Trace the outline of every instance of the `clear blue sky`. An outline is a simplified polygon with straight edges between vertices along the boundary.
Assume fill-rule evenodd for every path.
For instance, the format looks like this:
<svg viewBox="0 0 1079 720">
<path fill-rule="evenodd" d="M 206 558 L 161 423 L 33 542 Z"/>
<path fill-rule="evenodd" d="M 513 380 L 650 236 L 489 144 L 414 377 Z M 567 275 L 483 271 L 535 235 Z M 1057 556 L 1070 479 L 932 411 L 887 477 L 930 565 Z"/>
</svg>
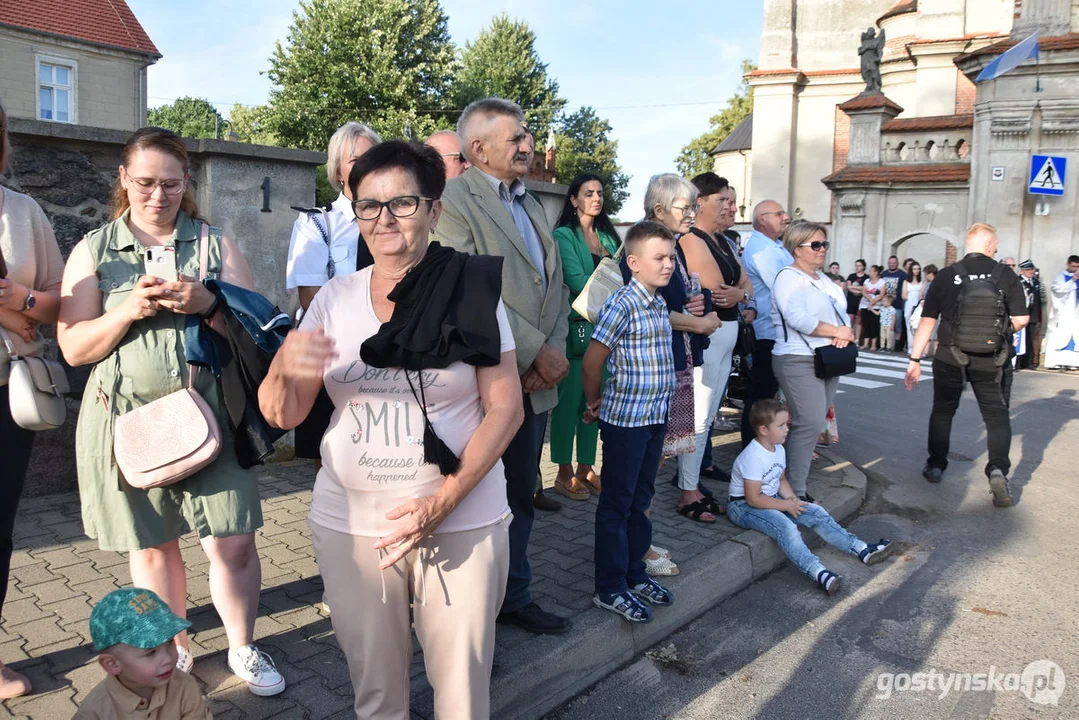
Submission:
<svg viewBox="0 0 1079 720">
<path fill-rule="evenodd" d="M 681 146 L 708 128 L 708 119 L 738 87 L 742 58 L 757 60 L 762 19 L 761 0 L 740 3 L 729 0 L 674 3 L 633 0 L 581 0 L 513 1 L 443 0 L 452 38 L 459 46 L 470 40 L 500 11 L 526 21 L 536 34 L 538 51 L 572 109 L 589 104 L 610 121 L 619 144 L 619 161 L 630 176 L 630 197 L 618 216 L 631 221 L 642 216 L 643 189 L 652 173 L 674 171 L 674 161 Z M 296 0 L 190 0 L 181 4 L 147 0 L 128 0 L 129 5 L 164 56 L 149 72 L 149 99 L 151 108 L 185 95 L 208 98 L 226 115 L 233 103 L 260 104 L 267 101 L 270 84 L 264 74 L 276 40 L 285 40 Z"/>
</svg>

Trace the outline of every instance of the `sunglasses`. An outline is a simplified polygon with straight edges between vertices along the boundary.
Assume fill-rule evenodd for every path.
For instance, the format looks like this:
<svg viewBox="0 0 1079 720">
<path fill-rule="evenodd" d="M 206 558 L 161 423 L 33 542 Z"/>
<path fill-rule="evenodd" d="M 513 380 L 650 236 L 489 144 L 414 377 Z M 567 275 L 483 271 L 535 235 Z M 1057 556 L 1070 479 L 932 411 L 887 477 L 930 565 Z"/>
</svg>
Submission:
<svg viewBox="0 0 1079 720">
<path fill-rule="evenodd" d="M 814 251 L 818 251 L 822 249 L 827 250 L 830 246 L 830 241 L 811 241 L 813 242 L 802 243 L 797 247 L 810 247 Z"/>
</svg>

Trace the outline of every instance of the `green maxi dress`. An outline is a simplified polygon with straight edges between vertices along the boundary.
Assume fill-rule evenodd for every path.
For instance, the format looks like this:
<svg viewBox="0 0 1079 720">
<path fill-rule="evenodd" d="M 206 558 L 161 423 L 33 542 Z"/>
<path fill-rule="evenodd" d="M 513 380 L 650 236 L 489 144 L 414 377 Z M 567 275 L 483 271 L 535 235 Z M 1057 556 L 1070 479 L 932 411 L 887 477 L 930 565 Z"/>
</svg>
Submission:
<svg viewBox="0 0 1079 720">
<path fill-rule="evenodd" d="M 251 533 L 263 524 L 255 473 L 239 466 L 216 378 L 205 368 L 197 374 L 196 389 L 215 412 L 222 430 L 222 450 L 216 461 L 201 471 L 168 487 L 140 490 L 125 483 L 113 458 L 113 422 L 117 416 L 185 387 L 188 376 L 184 339 L 187 316 L 163 310 L 155 316 L 135 322 L 112 352 L 93 366 L 82 399 L 76 434 L 77 467 L 84 530 L 104 550 L 126 551 L 158 547 L 195 529 L 200 537 L 222 537 Z M 102 313 L 122 305 L 144 271 L 144 248 L 129 230 L 126 214 L 87 235 L 85 241 L 95 262 L 97 283 L 102 293 Z M 178 272 L 189 277 L 198 277 L 201 222 L 180 211 L 171 243 L 176 247 Z M 208 277 L 217 278 L 222 266 L 220 231 L 210 229 Z M 156 440 L 167 444 L 168 436 Z M 108 410 L 101 398 L 108 399 Z"/>
</svg>

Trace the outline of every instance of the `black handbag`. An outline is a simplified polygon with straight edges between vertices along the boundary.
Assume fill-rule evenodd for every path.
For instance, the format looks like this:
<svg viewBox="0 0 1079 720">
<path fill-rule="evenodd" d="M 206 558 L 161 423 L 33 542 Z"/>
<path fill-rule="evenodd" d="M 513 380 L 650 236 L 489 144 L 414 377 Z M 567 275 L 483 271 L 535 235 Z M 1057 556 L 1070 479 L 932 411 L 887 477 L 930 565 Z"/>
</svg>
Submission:
<svg viewBox="0 0 1079 720">
<path fill-rule="evenodd" d="M 814 349 L 810 346 L 803 333 L 798 333 L 806 345 L 814 352 L 814 373 L 817 378 L 826 380 L 854 373 L 857 368 L 858 346 L 854 341 L 841 348 L 830 344 Z M 828 295 L 829 303 L 835 313 L 840 325 L 847 326 L 842 315 L 836 309 L 832 299 Z M 781 311 L 776 307 L 783 325 L 785 342 L 789 340 L 787 325 Z"/>
<path fill-rule="evenodd" d="M 831 345 L 819 347 L 814 350 L 814 371 L 817 378 L 828 379 L 854 373 L 857 368 L 858 347 L 856 343 L 852 342 L 841 348 Z"/>
</svg>

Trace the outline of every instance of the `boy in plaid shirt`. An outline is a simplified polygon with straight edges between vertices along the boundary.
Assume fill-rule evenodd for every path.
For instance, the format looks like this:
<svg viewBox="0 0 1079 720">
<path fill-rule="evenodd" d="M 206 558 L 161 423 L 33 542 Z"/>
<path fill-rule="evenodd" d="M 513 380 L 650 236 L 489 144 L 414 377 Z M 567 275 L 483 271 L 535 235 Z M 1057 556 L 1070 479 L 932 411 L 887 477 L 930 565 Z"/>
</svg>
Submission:
<svg viewBox="0 0 1079 720">
<path fill-rule="evenodd" d="M 642 599 L 653 605 L 671 605 L 673 594 L 646 575 L 644 557 L 651 543 L 652 529 L 646 512 L 651 503 L 665 435 L 668 409 L 676 385 L 669 310 L 657 289 L 667 285 L 676 266 L 674 234 L 656 222 L 641 222 L 630 229 L 624 243 L 626 261 L 633 275 L 629 283 L 612 294 L 599 314 L 590 344 L 582 361 L 582 377 L 587 404 L 585 422 L 599 420 L 603 449 L 603 488 L 597 507 L 595 525 L 595 606 L 615 612 L 632 622 L 649 622 L 654 615 Z M 601 399 L 601 376 L 605 364 L 610 377 Z"/>
</svg>

